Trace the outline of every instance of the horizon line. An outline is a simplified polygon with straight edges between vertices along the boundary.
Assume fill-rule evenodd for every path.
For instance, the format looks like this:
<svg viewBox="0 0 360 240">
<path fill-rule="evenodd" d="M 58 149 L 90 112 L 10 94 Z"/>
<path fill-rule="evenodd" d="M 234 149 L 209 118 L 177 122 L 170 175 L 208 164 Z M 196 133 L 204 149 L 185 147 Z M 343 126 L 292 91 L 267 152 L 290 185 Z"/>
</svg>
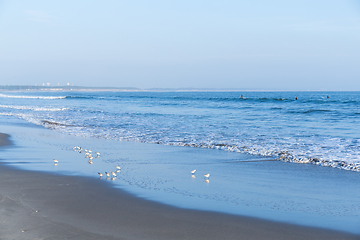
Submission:
<svg viewBox="0 0 360 240">
<path fill-rule="evenodd" d="M 261 89 L 247 88 L 243 89 L 239 88 L 198 88 L 194 87 L 174 88 L 161 88 L 157 87 L 149 88 L 125 87 L 115 87 L 107 86 L 103 87 L 89 86 L 70 86 L 66 85 L 60 86 L 48 86 L 26 85 L 0 85 L 0 90 L 20 91 L 23 90 L 27 91 L 36 90 L 42 91 L 46 90 L 51 91 L 104 91 L 116 91 L 151 92 L 169 92 L 173 91 L 178 92 L 186 92 L 184 91 L 199 92 L 238 92 L 242 91 L 247 92 L 312 92 L 356 92 L 360 90 L 339 90 L 317 89 L 307 90 L 277 89 Z"/>
</svg>

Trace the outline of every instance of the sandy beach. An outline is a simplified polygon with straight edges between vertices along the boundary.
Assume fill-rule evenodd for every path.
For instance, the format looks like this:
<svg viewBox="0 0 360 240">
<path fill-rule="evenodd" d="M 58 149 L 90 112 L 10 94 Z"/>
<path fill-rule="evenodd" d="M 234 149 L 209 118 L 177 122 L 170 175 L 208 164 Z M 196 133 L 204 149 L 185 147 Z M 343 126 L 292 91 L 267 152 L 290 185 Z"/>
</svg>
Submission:
<svg viewBox="0 0 360 240">
<path fill-rule="evenodd" d="M 0 167 L 0 239 L 139 239 L 328 239 L 360 239 L 360 236 L 346 233 L 287 224 L 246 217 L 211 212 L 182 209 L 138 198 L 124 191 L 112 188 L 104 181 L 86 177 L 66 176 L 33 171 L 25 171 L 12 168 L 1 162 Z M 8 135 L 1 134 L 0 142 L 4 145 L 9 144 Z"/>
</svg>

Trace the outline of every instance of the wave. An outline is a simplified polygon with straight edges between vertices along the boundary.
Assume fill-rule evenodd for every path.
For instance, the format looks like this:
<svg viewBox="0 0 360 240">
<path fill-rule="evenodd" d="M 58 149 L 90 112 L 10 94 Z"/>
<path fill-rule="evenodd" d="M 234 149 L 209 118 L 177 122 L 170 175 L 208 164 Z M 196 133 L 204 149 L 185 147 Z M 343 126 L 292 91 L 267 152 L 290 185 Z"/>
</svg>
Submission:
<svg viewBox="0 0 360 240">
<path fill-rule="evenodd" d="M 99 138 L 103 138 L 120 141 L 141 142 L 145 143 L 165 145 L 186 147 L 203 148 L 220 150 L 245 154 L 258 155 L 271 158 L 280 161 L 305 164 L 312 164 L 326 167 L 330 167 L 358 172 L 360 172 L 360 161 L 355 160 L 356 156 L 352 155 L 352 160 L 347 160 L 339 158 L 335 156 L 330 157 L 325 153 L 321 156 L 315 156 L 320 154 L 319 153 L 311 154 L 308 149 L 303 151 L 286 149 L 286 146 L 259 145 L 258 143 L 251 144 L 250 142 L 236 143 L 232 144 L 215 141 L 189 141 L 182 138 L 173 137 L 157 138 L 160 136 L 150 135 L 139 132 L 129 132 L 124 129 L 120 129 L 114 132 L 112 129 L 110 134 L 107 129 L 102 129 L 97 126 L 86 125 L 82 126 L 78 126 L 46 120 L 42 120 L 38 125 L 41 125 L 47 128 L 60 131 L 72 135 Z M 345 146 L 338 146 L 341 148 Z"/>
<path fill-rule="evenodd" d="M 70 95 L 64 96 L 37 96 L 19 95 L 12 95 L 0 94 L 0 97 L 5 98 L 10 98 L 27 99 L 46 99 L 50 100 L 55 99 L 92 99 L 95 97 L 91 96 L 74 96 Z"/>
<path fill-rule="evenodd" d="M 41 107 L 25 106 L 6 105 L 0 105 L 0 108 L 6 108 L 11 109 L 24 110 L 41 111 L 61 111 L 68 110 L 68 108 L 51 108 Z"/>
<path fill-rule="evenodd" d="M 224 101 L 228 102 L 235 101 L 258 101 L 263 102 L 270 101 L 268 102 L 275 101 L 292 101 L 296 99 L 280 98 L 275 97 L 273 98 L 264 98 L 244 97 L 240 95 L 236 97 L 203 97 L 205 98 L 197 97 L 173 97 L 173 99 L 194 100 L 215 101 L 219 101 L 220 102 Z"/>
<path fill-rule="evenodd" d="M 68 99 L 94 99 L 94 97 L 90 96 L 66 96 L 63 98 Z M 98 98 L 101 99 L 106 99 L 104 98 Z"/>
<path fill-rule="evenodd" d="M 132 130 L 117 126 L 113 126 L 109 129 L 89 124 L 81 125 L 75 125 L 66 121 L 58 121 L 46 118 L 45 116 L 41 117 L 30 114 L 0 113 L 0 115 L 19 117 L 34 124 L 42 126 L 49 129 L 58 131 L 72 135 L 99 138 L 103 138 L 120 141 L 142 142 L 146 143 L 166 145 L 188 147 L 215 149 L 231 152 L 236 152 L 246 154 L 257 155 L 274 158 L 275 160 L 287 162 L 306 164 L 313 164 L 321 166 L 330 167 L 353 171 L 360 172 L 360 159 L 356 156 L 354 151 L 348 152 L 348 158 L 343 158 L 337 155 L 329 156 L 324 146 L 315 146 L 315 149 L 307 149 L 301 150 L 298 148 L 292 149 L 291 144 L 283 146 L 282 144 L 260 144 L 261 140 L 253 142 L 251 141 L 238 141 L 233 143 L 221 142 L 214 140 L 204 141 L 199 139 L 194 141 L 187 137 L 171 136 L 160 136 L 155 133 L 145 133 L 134 129 Z M 357 148 L 359 139 L 351 143 L 345 143 L 341 141 L 340 145 L 336 147 L 338 143 L 331 143 L 325 145 L 331 150 L 330 152 L 336 151 L 345 148 Z M 326 152 L 315 152 L 320 147 Z"/>
<path fill-rule="evenodd" d="M 16 114 L 12 113 L 8 113 L 0 112 L 0 115 L 3 116 L 18 116 Z"/>
<path fill-rule="evenodd" d="M 215 91 L 210 93 L 182 93 L 182 96 L 177 93 L 165 93 L 161 95 L 154 93 L 143 93 L 139 94 L 135 93 L 126 93 L 111 95 L 104 95 L 100 96 L 96 94 L 89 93 L 83 94 L 78 94 L 63 96 L 40 96 L 18 95 L 0 94 L 0 97 L 5 98 L 13 98 L 36 99 L 97 99 L 107 101 L 125 99 L 146 99 L 153 100 L 157 99 L 161 101 L 186 101 L 191 102 L 196 101 L 207 102 L 205 101 L 216 102 L 235 102 L 254 103 L 259 102 L 263 103 L 288 102 L 293 102 L 317 104 L 323 105 L 324 104 L 344 104 L 359 105 L 360 101 L 352 98 L 343 99 L 337 98 L 327 98 L 326 96 L 308 97 L 303 96 L 296 99 L 295 95 L 289 95 L 289 93 L 280 94 L 276 94 L 276 96 L 267 96 L 257 97 L 252 94 L 242 96 L 240 93 L 228 93 L 231 95 L 226 97 L 218 95 Z"/>
<path fill-rule="evenodd" d="M 358 172 L 360 172 L 360 162 L 348 162 L 340 160 L 328 160 L 316 157 L 305 157 L 297 156 L 287 151 L 275 150 L 271 150 L 262 148 L 258 148 L 240 147 L 232 144 L 216 143 L 210 143 L 212 144 L 204 143 L 188 143 L 180 142 L 164 143 L 160 141 L 154 141 L 150 143 L 178 146 L 205 148 L 222 150 L 232 152 L 236 152 L 246 154 L 259 155 L 261 156 L 275 158 L 271 160 L 275 160 L 295 163 L 306 164 L 313 164 L 326 167 L 330 167 Z"/>
<path fill-rule="evenodd" d="M 67 97 L 65 96 L 35 96 L 19 95 L 10 95 L 0 94 L 0 97 L 7 98 L 13 98 L 30 99 L 64 99 Z"/>
<path fill-rule="evenodd" d="M 293 114 L 307 114 L 322 113 L 333 112 L 335 111 L 324 109 L 309 109 L 305 110 L 301 110 L 295 111 L 293 110 L 289 110 L 288 113 Z"/>
<path fill-rule="evenodd" d="M 99 96 L 95 94 L 88 94 L 84 95 L 78 94 L 63 96 L 38 96 L 16 95 L 12 95 L 0 94 L 0 97 L 15 98 L 42 99 L 74 99 L 72 100 L 81 99 L 94 99 L 108 101 L 118 101 L 123 99 L 128 100 L 141 99 L 158 100 L 160 104 L 171 105 L 175 105 L 170 102 L 174 101 L 178 103 L 175 104 L 183 104 L 200 101 L 201 102 L 224 102 L 265 103 L 289 103 L 293 102 L 317 104 L 322 105 L 347 104 L 355 105 L 359 105 L 360 101 L 355 100 L 351 99 L 327 99 L 326 97 L 320 96 L 317 98 L 298 98 L 297 101 L 295 97 L 286 95 L 282 96 L 270 96 L 266 97 L 244 96 L 240 94 L 231 94 L 233 95 L 228 97 L 218 96 L 214 96 L 215 93 L 208 94 L 191 93 L 181 96 L 175 94 L 168 94 L 160 96 L 153 93 L 149 93 L 144 95 L 138 95 L 133 93 L 129 94 L 124 94 L 124 93 L 117 95 Z"/>
<path fill-rule="evenodd" d="M 148 99 L 171 100 L 175 100 L 180 101 L 178 100 L 189 101 L 202 101 L 225 102 L 242 102 L 240 101 L 249 102 L 259 102 L 264 103 L 269 102 L 296 102 L 318 104 L 340 104 L 338 103 L 347 104 L 360 104 L 360 101 L 346 99 L 342 100 L 338 99 L 334 100 L 335 99 L 329 99 L 322 97 L 315 99 L 298 98 L 296 101 L 296 97 L 257 97 L 247 96 L 245 97 L 239 94 L 237 96 L 227 97 L 202 96 L 194 95 L 195 94 L 187 96 L 161 96 L 143 95 L 139 96 L 135 95 L 120 95 L 110 99 L 128 98 L 133 99 Z"/>
<path fill-rule="evenodd" d="M 50 121 L 46 120 L 43 120 L 41 121 L 44 126 L 48 128 L 52 128 L 56 126 L 67 127 L 76 127 L 75 125 L 71 125 L 57 122 Z"/>
</svg>

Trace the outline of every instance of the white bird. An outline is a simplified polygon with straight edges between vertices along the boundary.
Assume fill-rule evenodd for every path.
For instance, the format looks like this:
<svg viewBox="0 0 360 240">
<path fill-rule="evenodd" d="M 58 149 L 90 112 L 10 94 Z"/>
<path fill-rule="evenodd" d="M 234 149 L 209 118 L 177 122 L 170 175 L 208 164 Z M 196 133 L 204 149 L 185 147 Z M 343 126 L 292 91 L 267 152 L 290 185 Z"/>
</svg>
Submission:
<svg viewBox="0 0 360 240">
<path fill-rule="evenodd" d="M 114 166 L 119 170 L 121 170 L 121 167 L 119 166 Z"/>
<path fill-rule="evenodd" d="M 100 152 L 95 152 L 96 155 L 100 156 Z"/>
<path fill-rule="evenodd" d="M 105 172 L 106 176 L 109 177 L 110 177 L 110 174 L 107 172 Z"/>
<path fill-rule="evenodd" d="M 110 174 L 111 172 L 112 176 L 116 177 L 117 176 L 116 173 L 111 171 Z"/>
<path fill-rule="evenodd" d="M 191 174 L 195 174 L 196 170 L 197 169 L 195 169 L 191 171 Z"/>
<path fill-rule="evenodd" d="M 54 159 L 53 160 L 56 165 L 58 162 L 58 160 Z"/>
<path fill-rule="evenodd" d="M 103 175 L 103 174 L 99 172 L 98 173 L 98 174 L 101 178 Z"/>
<path fill-rule="evenodd" d="M 210 174 L 209 173 L 207 174 L 204 175 L 205 178 L 209 178 Z"/>
</svg>

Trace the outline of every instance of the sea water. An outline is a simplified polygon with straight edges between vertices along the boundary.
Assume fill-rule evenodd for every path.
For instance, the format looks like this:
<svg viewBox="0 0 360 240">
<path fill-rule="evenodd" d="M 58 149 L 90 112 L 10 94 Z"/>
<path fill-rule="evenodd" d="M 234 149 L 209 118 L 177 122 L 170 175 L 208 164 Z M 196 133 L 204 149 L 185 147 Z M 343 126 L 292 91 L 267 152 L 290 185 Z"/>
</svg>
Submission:
<svg viewBox="0 0 360 240">
<path fill-rule="evenodd" d="M 17 147 L 8 149 L 3 153 L 11 164 L 27 169 L 49 171 L 62 174 L 82 175 L 98 177 L 97 172 L 115 171 L 114 165 L 120 165 L 122 169 L 115 178 L 102 178 L 115 186 L 129 191 L 141 197 L 181 207 L 216 211 L 258 217 L 274 220 L 360 233 L 360 193 L 358 189 L 360 165 L 359 151 L 360 147 L 360 92 L 134 92 L 94 92 L 0 92 L 0 130 L 12 135 Z M 86 148 L 102 152 L 90 165 L 84 154 Z M 75 145 L 83 147 L 82 153 L 72 150 Z M 52 158 L 60 157 L 58 165 L 53 165 Z M 211 174 L 208 179 L 202 176 L 207 173 Z M 189 172 L 198 169 L 194 176 Z"/>
</svg>

